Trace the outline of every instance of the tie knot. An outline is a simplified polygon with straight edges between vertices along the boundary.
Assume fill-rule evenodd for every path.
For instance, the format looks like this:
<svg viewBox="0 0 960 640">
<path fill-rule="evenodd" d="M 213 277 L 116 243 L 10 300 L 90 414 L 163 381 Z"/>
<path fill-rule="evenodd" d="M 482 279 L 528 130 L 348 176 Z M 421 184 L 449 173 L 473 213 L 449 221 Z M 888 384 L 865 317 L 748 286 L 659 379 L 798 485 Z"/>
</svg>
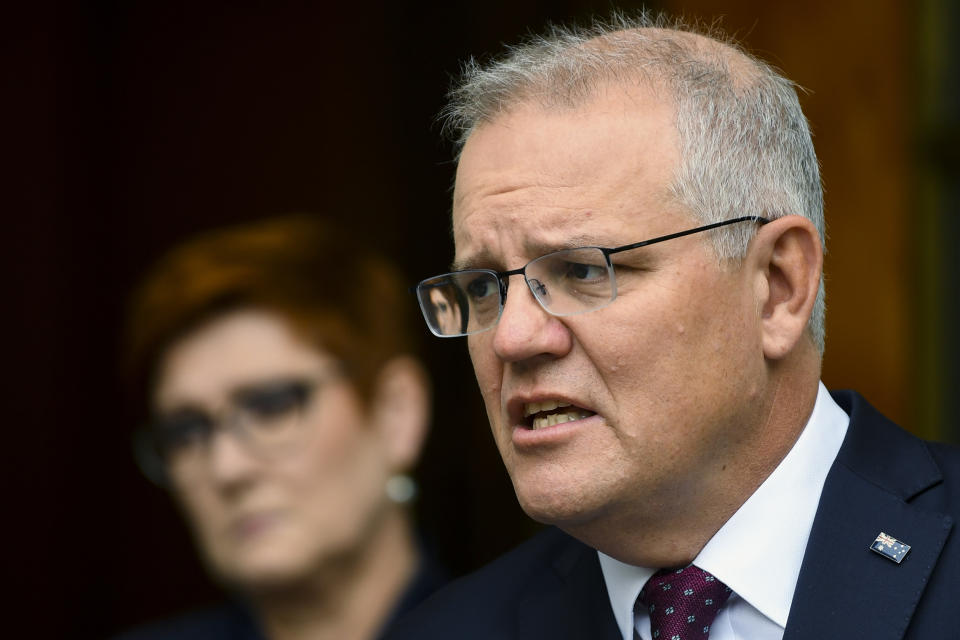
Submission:
<svg viewBox="0 0 960 640">
<path fill-rule="evenodd" d="M 731 594 L 731 590 L 711 574 L 693 565 L 680 569 L 666 569 L 658 571 L 649 579 L 638 597 L 637 606 L 644 606 L 650 617 L 652 636 L 655 640 L 686 640 L 707 638 L 714 619 Z"/>
</svg>

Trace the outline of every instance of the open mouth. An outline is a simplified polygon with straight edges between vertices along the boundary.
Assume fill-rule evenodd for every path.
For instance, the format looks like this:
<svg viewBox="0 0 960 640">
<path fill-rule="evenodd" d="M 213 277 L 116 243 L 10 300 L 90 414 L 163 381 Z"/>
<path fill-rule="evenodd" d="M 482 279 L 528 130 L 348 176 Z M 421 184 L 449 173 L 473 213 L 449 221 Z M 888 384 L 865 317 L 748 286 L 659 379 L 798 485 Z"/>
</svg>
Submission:
<svg viewBox="0 0 960 640">
<path fill-rule="evenodd" d="M 541 402 L 536 402 L 524 404 L 523 408 L 527 429 L 536 430 L 589 417 L 596 413 L 561 401 L 548 400 Z"/>
</svg>

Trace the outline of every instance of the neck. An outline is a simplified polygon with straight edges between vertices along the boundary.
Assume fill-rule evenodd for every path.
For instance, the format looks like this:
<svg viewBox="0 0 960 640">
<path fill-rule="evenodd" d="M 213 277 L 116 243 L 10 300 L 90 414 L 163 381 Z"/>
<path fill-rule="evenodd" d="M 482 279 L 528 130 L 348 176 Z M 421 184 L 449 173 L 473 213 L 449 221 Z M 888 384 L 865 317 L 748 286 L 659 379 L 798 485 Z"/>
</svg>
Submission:
<svg viewBox="0 0 960 640">
<path fill-rule="evenodd" d="M 391 506 L 377 530 L 357 551 L 324 564 L 323 569 L 291 586 L 265 593 L 253 594 L 252 603 L 269 640 L 319 640 L 348 638 L 366 640 L 376 636 L 417 569 L 418 554 L 407 516 L 400 508 Z"/>
<path fill-rule="evenodd" d="M 561 528 L 587 544 L 625 563 L 652 568 L 680 567 L 691 563 L 706 544 L 767 478 L 787 455 L 804 429 L 815 405 L 819 378 L 819 356 L 812 352 L 787 363 L 779 362 L 771 371 L 765 393 L 756 405 L 748 408 L 743 420 L 734 427 L 738 437 L 736 447 L 707 461 L 706 468 L 694 485 L 681 491 L 649 492 L 630 505 L 619 505 L 615 512 L 606 514 L 598 520 Z"/>
</svg>

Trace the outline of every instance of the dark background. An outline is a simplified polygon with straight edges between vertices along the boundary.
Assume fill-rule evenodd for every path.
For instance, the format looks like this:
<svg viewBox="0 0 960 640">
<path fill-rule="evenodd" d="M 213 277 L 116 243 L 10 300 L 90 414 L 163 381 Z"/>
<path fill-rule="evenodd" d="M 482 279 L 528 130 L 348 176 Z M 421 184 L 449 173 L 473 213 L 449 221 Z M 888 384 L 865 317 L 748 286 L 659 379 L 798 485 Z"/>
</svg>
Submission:
<svg viewBox="0 0 960 640">
<path fill-rule="evenodd" d="M 4 270 L 7 287 L 7 423 L 2 470 L 6 515 L 7 636 L 101 638 L 129 625 L 216 598 L 169 500 L 139 476 L 129 453 L 130 412 L 118 364 L 125 297 L 148 265 L 175 242 L 202 229 L 278 213 L 305 211 L 346 218 L 370 230 L 370 242 L 396 256 L 412 281 L 443 269 L 452 257 L 448 220 L 452 154 L 434 122 L 450 79 L 466 56 L 491 54 L 547 22 L 609 13 L 609 2 L 398 3 L 136 2 L 34 3 L 1 20 L 7 149 Z M 856 386 L 883 410 L 919 434 L 958 440 L 956 423 L 957 317 L 958 98 L 957 9 L 951 0 L 795 3 L 701 1 L 658 5 L 722 25 L 811 91 L 803 96 L 824 169 L 830 225 L 828 347 L 824 378 L 830 386 Z M 420 517 L 442 560 L 458 575 L 496 556 L 536 528 L 520 511 L 491 440 L 463 341 L 429 340 L 424 329 L 428 363 L 436 375 L 437 418 L 421 471 Z M 641 3 L 622 2 L 620 8 L 635 11 Z"/>
</svg>

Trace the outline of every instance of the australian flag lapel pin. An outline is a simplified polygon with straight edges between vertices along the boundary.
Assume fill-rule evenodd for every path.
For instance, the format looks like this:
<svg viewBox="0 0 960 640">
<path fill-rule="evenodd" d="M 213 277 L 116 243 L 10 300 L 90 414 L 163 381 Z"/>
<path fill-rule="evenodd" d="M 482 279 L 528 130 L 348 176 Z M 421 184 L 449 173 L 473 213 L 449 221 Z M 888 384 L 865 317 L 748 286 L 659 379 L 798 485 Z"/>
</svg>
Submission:
<svg viewBox="0 0 960 640">
<path fill-rule="evenodd" d="M 887 534 L 880 532 L 869 548 L 875 552 L 898 564 L 900 564 L 912 547 Z"/>
</svg>

